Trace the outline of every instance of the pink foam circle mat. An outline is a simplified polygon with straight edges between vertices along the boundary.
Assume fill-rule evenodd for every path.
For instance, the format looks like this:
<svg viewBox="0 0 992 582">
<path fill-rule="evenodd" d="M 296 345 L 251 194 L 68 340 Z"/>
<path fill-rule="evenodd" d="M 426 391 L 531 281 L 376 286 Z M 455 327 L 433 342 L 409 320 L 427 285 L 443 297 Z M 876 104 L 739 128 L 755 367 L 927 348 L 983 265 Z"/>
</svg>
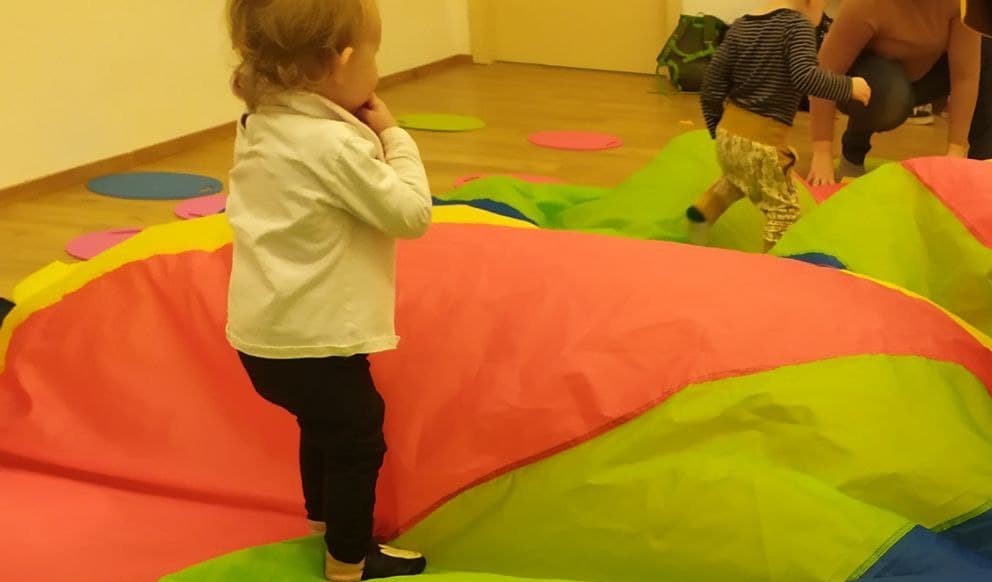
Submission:
<svg viewBox="0 0 992 582">
<path fill-rule="evenodd" d="M 500 176 L 513 178 L 525 182 L 537 184 L 553 184 L 562 183 L 563 179 L 549 176 L 522 174 L 475 174 L 461 177 L 455 182 L 454 187 L 458 188 L 468 183 L 482 178 Z"/>
<path fill-rule="evenodd" d="M 532 144 L 542 147 L 573 151 L 600 151 L 618 148 L 624 145 L 623 139 L 615 135 L 609 134 L 590 132 L 560 131 L 546 131 L 532 134 L 528 139 Z"/>
<path fill-rule="evenodd" d="M 142 228 L 124 228 L 86 234 L 70 241 L 66 247 L 66 251 L 70 256 L 82 260 L 88 260 L 121 243 L 141 232 Z"/>
<path fill-rule="evenodd" d="M 216 194 L 214 195 L 201 197 L 188 200 L 178 205 L 175 211 L 176 216 L 182 219 L 193 219 L 220 214 L 226 210 L 227 196 L 224 194 Z"/>
</svg>

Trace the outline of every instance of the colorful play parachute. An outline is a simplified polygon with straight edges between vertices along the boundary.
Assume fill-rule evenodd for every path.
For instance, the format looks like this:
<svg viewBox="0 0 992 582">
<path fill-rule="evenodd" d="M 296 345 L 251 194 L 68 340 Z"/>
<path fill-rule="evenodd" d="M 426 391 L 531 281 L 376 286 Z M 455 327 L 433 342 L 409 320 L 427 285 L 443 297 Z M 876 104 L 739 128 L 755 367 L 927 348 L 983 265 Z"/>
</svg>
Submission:
<svg viewBox="0 0 992 582">
<path fill-rule="evenodd" d="M 686 133 L 671 141 L 649 165 L 613 189 L 556 184 L 533 184 L 507 177 L 492 177 L 476 180 L 440 196 L 440 203 L 464 204 L 528 221 L 543 228 L 615 235 L 642 239 L 685 242 L 687 237 L 686 208 L 720 176 L 714 147 L 707 131 Z M 738 204 L 720 222 L 714 232 L 716 246 L 755 251 L 763 248 L 760 213 L 750 204 Z M 810 192 L 804 188 L 800 191 L 803 210 L 808 213 L 817 204 Z"/>
<path fill-rule="evenodd" d="M 828 255 L 848 269 L 890 282 L 930 298 L 988 333 L 992 333 L 992 168 L 990 163 L 944 158 L 928 158 L 885 166 L 845 187 L 797 224 L 774 251 L 778 256 Z"/>
<path fill-rule="evenodd" d="M 506 225 L 438 224 L 424 240 L 401 244 L 398 268 L 400 350 L 374 357 L 374 374 L 388 404 L 387 435 L 391 445 L 379 488 L 377 534 L 429 552 L 432 582 L 517 582 L 547 580 L 578 582 L 843 582 L 851 579 L 914 582 L 986 582 L 992 578 L 992 341 L 929 300 L 852 274 L 789 260 L 626 238 L 524 228 L 517 222 L 459 207 L 440 210 L 453 222 L 502 222 Z M 318 581 L 322 542 L 303 535 L 292 421 L 255 396 L 223 334 L 231 239 L 223 216 L 152 228 L 86 264 L 50 270 L 21 287 L 18 304 L 0 329 L 5 364 L 0 376 L 0 512 L 3 517 L 1 580 L 108 582 Z"/>
<path fill-rule="evenodd" d="M 903 287 L 937 302 L 988 333 L 992 331 L 992 163 L 946 158 L 928 158 L 881 166 L 827 198 L 813 195 L 797 178 L 804 216 L 772 253 L 785 257 L 796 257 L 846 269 Z M 646 168 L 613 190 L 552 184 L 534 185 L 506 178 L 480 179 L 443 195 L 444 201 L 460 203 L 527 220 L 543 228 L 589 232 L 652 240 L 685 241 L 688 228 L 684 210 L 719 177 L 712 141 L 705 131 L 688 133 L 672 141 Z M 762 217 L 753 205 L 744 200 L 730 209 L 713 228 L 712 246 L 735 250 L 758 251 L 762 248 Z"/>
</svg>

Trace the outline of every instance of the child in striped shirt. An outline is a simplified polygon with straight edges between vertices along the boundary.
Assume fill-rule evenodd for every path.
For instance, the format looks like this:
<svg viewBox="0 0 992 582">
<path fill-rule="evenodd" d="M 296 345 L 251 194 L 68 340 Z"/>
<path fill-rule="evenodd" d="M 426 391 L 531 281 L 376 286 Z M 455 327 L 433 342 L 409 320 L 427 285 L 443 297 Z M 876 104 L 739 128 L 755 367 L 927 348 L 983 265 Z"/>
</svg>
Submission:
<svg viewBox="0 0 992 582">
<path fill-rule="evenodd" d="M 816 30 L 823 18 L 825 0 L 779 0 L 744 16 L 734 23 L 709 66 L 704 82 L 701 100 L 703 112 L 709 131 L 716 141 L 717 156 L 724 176 L 687 211 L 691 226 L 690 241 L 696 244 L 705 244 L 709 227 L 734 203 L 746 196 L 758 206 L 766 216 L 765 249 L 770 250 L 799 216 L 798 198 L 790 176 L 797 157 L 787 145 L 787 136 L 797 114 L 801 98 L 809 95 L 843 103 L 852 100 L 868 103 L 872 91 L 865 80 L 828 73 L 817 66 Z"/>
</svg>

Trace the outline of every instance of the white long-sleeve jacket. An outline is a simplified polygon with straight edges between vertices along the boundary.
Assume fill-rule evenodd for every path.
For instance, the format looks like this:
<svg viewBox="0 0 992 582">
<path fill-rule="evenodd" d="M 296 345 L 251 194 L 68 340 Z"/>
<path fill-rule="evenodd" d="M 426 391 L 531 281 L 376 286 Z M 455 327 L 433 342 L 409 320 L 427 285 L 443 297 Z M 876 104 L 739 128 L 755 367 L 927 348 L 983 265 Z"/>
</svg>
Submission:
<svg viewBox="0 0 992 582">
<path fill-rule="evenodd" d="M 234 234 L 233 264 L 229 294 L 228 339 L 236 349 L 252 356 L 275 359 L 308 358 L 374 353 L 395 348 L 399 341 L 394 328 L 395 290 L 395 240 L 425 235 L 431 220 L 431 197 L 427 177 L 415 142 L 406 131 L 392 127 L 379 136 L 348 112 L 314 93 L 295 92 L 277 96 L 239 123 L 227 212 Z"/>
</svg>

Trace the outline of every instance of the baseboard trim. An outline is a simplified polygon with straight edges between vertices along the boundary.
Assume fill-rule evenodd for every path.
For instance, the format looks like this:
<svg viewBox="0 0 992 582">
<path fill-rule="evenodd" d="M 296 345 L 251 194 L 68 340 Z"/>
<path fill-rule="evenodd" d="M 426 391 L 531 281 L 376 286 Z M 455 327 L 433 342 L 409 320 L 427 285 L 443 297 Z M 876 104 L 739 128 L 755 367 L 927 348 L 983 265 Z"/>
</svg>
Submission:
<svg viewBox="0 0 992 582">
<path fill-rule="evenodd" d="M 224 124 L 127 153 L 90 163 L 16 185 L 0 189 L 0 206 L 6 203 L 64 189 L 84 183 L 91 179 L 102 175 L 126 171 L 141 165 L 148 164 L 233 134 L 236 128 L 236 122 L 232 121 Z M 454 67 L 473 63 L 471 55 L 456 55 L 439 61 L 383 77 L 379 87 L 384 89 L 429 76 Z"/>
<path fill-rule="evenodd" d="M 126 171 L 140 165 L 151 163 L 181 152 L 221 138 L 227 135 L 232 135 L 236 126 L 233 121 L 219 126 L 200 131 L 127 153 L 97 161 L 6 188 L 0 189 L 0 204 L 31 197 L 43 193 L 53 192 L 84 183 L 91 179 L 102 175 Z"/>
<path fill-rule="evenodd" d="M 380 80 L 379 89 L 385 89 L 429 76 L 437 74 L 451 68 L 459 66 L 474 64 L 473 57 L 467 54 L 456 55 L 431 63 L 408 70 L 385 76 Z"/>
</svg>

